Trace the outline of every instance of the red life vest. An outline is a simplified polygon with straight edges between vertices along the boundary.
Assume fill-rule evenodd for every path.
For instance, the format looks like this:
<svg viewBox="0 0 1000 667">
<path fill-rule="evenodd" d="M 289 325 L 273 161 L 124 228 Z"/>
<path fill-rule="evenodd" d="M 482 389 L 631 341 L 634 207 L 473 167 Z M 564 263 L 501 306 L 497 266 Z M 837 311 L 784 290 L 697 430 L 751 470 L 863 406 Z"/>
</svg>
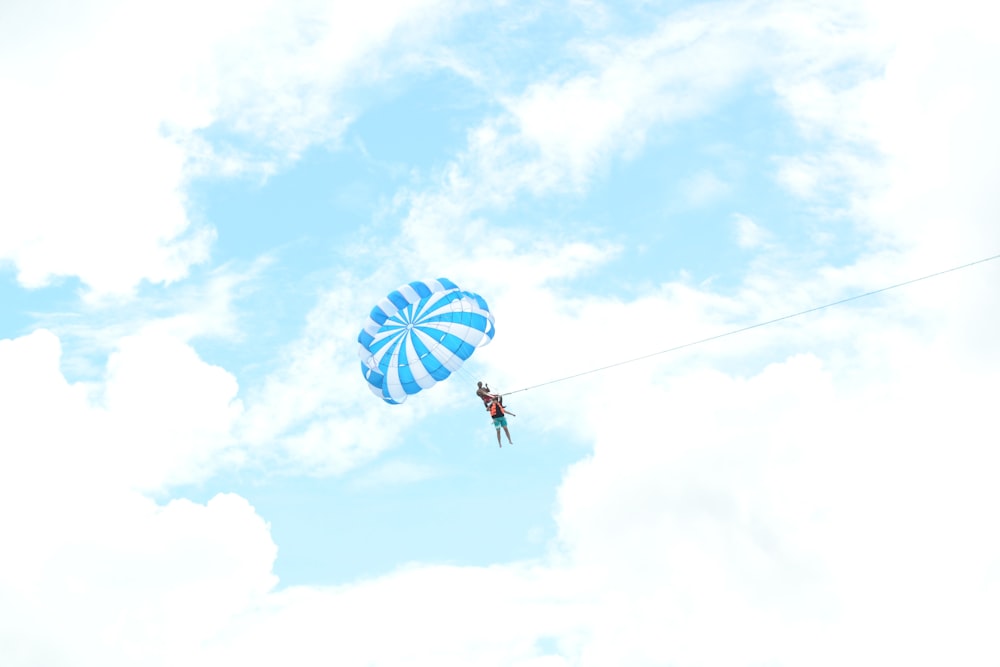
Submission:
<svg viewBox="0 0 1000 667">
<path fill-rule="evenodd" d="M 498 400 L 490 404 L 489 409 L 490 413 L 493 418 L 498 418 L 504 416 L 504 411 Z"/>
</svg>

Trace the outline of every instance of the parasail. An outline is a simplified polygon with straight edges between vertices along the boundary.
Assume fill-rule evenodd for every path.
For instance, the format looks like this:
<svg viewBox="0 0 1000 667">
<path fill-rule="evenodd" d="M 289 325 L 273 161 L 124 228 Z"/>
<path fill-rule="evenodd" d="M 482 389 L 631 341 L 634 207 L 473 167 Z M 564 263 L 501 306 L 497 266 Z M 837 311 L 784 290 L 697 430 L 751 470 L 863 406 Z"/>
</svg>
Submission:
<svg viewBox="0 0 1000 667">
<path fill-rule="evenodd" d="M 477 294 L 462 290 L 448 279 L 440 278 L 432 281 L 407 283 L 392 292 L 372 309 L 367 322 L 358 337 L 362 373 L 374 393 L 390 404 L 402 403 L 408 397 L 432 386 L 458 370 L 477 348 L 490 342 L 495 334 L 494 319 L 485 300 Z"/>
</svg>

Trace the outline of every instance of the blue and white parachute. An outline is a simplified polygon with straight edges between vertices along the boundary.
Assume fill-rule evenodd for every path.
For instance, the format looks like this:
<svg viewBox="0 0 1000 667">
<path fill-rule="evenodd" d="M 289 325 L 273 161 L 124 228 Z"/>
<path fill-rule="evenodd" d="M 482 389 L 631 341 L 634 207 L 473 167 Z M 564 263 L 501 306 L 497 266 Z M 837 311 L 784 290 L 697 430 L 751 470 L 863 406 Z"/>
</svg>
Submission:
<svg viewBox="0 0 1000 667">
<path fill-rule="evenodd" d="M 434 281 L 409 283 L 392 292 L 372 310 L 367 323 L 358 336 L 362 372 L 372 392 L 390 404 L 402 403 L 408 397 L 432 386 L 455 372 L 469 358 L 476 348 L 489 343 L 494 335 L 494 319 L 485 300 L 477 294 L 462 290 L 449 280 L 441 278 Z"/>
</svg>

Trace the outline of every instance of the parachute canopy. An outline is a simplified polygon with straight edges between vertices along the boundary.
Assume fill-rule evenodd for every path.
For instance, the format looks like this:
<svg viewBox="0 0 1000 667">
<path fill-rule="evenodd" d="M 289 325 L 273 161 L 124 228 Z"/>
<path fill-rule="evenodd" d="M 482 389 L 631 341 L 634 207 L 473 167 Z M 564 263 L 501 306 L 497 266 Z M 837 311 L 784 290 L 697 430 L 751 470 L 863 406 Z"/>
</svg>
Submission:
<svg viewBox="0 0 1000 667">
<path fill-rule="evenodd" d="M 392 292 L 373 309 L 358 338 L 362 372 L 372 391 L 388 403 L 396 404 L 450 376 L 469 358 L 476 348 L 489 343 L 494 335 L 494 319 L 484 299 L 475 293 L 464 291 L 448 279 L 440 278 L 435 281 L 409 283 Z"/>
</svg>

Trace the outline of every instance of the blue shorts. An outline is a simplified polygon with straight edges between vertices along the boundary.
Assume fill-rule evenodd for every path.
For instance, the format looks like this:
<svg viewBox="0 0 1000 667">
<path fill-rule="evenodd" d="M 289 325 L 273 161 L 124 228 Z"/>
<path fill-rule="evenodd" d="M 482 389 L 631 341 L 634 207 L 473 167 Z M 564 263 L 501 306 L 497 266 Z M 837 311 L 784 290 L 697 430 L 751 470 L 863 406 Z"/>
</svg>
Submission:
<svg viewBox="0 0 1000 667">
<path fill-rule="evenodd" d="M 493 419 L 493 423 L 494 427 L 498 430 L 502 427 L 507 427 L 507 421 L 505 416 L 501 416 Z"/>
</svg>

